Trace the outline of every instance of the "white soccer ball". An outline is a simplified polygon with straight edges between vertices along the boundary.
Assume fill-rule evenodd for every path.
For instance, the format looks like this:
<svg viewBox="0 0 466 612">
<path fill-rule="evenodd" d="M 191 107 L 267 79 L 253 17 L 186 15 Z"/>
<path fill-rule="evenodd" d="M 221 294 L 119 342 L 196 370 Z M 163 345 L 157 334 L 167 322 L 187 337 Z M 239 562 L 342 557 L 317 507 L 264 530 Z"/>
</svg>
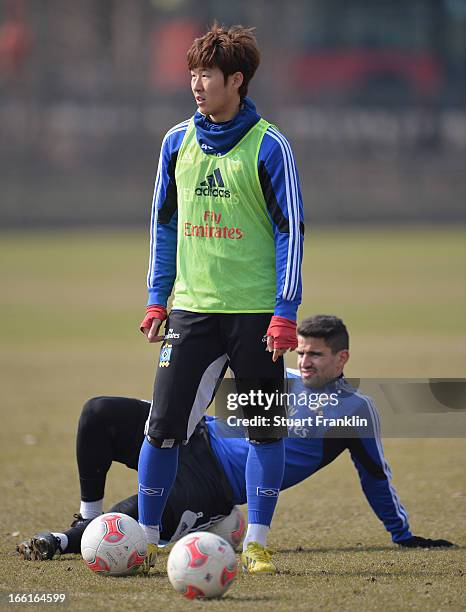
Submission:
<svg viewBox="0 0 466 612">
<path fill-rule="evenodd" d="M 183 537 L 175 544 L 169 555 L 167 566 L 168 578 L 175 589 L 189 599 L 219 597 L 224 594 L 236 577 L 237 567 L 235 552 L 226 540 L 212 533 L 206 532 L 194 532 Z"/>
<path fill-rule="evenodd" d="M 246 520 L 241 510 L 236 505 L 230 514 L 225 518 L 209 527 L 208 531 L 217 535 L 228 541 L 234 549 L 238 548 L 242 541 L 246 530 Z"/>
<path fill-rule="evenodd" d="M 101 515 L 93 520 L 86 528 L 82 536 L 81 545 L 81 551 L 83 559 L 91 570 L 102 575 L 115 576 L 123 576 L 136 573 L 144 561 L 147 551 L 147 543 L 145 535 L 137 521 L 125 514 L 115 512 Z"/>
</svg>

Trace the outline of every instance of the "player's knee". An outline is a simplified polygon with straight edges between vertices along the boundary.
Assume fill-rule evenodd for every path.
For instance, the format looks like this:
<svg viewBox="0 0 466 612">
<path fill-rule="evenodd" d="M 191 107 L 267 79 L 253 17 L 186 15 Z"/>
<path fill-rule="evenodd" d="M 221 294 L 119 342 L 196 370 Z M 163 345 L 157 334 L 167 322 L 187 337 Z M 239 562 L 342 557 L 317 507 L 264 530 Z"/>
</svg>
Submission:
<svg viewBox="0 0 466 612">
<path fill-rule="evenodd" d="M 172 438 L 158 437 L 154 437 L 147 435 L 147 439 L 150 444 L 155 447 L 161 449 L 169 449 L 174 447 L 180 444 L 180 441 Z"/>
<path fill-rule="evenodd" d="M 107 412 L 109 407 L 108 397 L 100 396 L 89 399 L 84 405 L 82 409 L 80 420 L 80 426 L 87 426 L 93 423 L 98 419 L 100 420 L 104 417 Z"/>
</svg>

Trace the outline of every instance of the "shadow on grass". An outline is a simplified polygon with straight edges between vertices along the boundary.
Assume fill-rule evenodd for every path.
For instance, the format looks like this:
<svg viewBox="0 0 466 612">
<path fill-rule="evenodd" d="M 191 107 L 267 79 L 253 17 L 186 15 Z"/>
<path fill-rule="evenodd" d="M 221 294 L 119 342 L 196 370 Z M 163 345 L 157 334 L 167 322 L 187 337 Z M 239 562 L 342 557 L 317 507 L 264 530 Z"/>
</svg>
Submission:
<svg viewBox="0 0 466 612">
<path fill-rule="evenodd" d="M 331 571 L 325 570 L 307 571 L 285 570 L 280 570 L 278 575 L 291 576 L 322 577 L 347 577 L 364 578 L 368 581 L 374 581 L 378 578 L 392 578 L 395 576 L 399 577 L 420 578 L 434 578 L 432 577 L 444 578 L 448 575 L 451 575 L 451 570 L 446 570 L 442 572 L 434 572 L 427 569 L 424 572 L 420 571 L 413 571 L 409 569 L 405 570 L 398 570 L 392 569 L 385 571 Z"/>
<path fill-rule="evenodd" d="M 276 553 L 333 553 L 339 553 L 370 552 L 379 552 L 394 551 L 398 549 L 392 546 L 351 546 L 349 547 L 324 547 L 316 548 L 308 547 L 310 548 L 298 547 L 286 549 L 284 548 L 275 549 Z"/>
<path fill-rule="evenodd" d="M 422 547 L 412 548 L 403 547 L 396 545 L 388 546 L 361 546 L 339 547 L 304 548 L 300 547 L 289 549 L 282 548 L 274 550 L 277 554 L 284 553 L 315 553 L 351 553 L 358 552 L 362 553 L 371 552 L 396 552 L 405 553 L 410 551 L 425 552 L 442 552 L 446 551 L 450 552 L 454 550 L 464 550 L 466 547 L 457 545 L 453 547 L 433 548 L 420 548 Z"/>
<path fill-rule="evenodd" d="M 279 595 L 275 593 L 269 595 L 257 594 L 250 594 L 252 595 L 237 593 L 228 593 L 220 599 L 232 603 L 264 601 L 265 602 L 272 602 L 272 605 L 280 599 Z M 203 604 L 209 600 L 202 600 Z M 218 599 L 211 601 L 220 601 Z M 286 599 L 286 593 L 285 596 L 283 599 Z"/>
</svg>

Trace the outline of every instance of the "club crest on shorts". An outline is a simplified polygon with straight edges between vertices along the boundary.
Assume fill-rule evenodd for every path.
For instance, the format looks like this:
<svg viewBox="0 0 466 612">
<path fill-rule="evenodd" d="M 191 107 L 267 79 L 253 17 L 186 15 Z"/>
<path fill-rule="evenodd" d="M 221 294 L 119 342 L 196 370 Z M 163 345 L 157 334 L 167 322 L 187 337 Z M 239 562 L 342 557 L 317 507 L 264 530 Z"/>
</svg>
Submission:
<svg viewBox="0 0 466 612">
<path fill-rule="evenodd" d="M 170 344 L 165 344 L 161 349 L 160 355 L 159 366 L 162 367 L 168 367 L 170 363 L 172 349 L 172 345 Z"/>
</svg>

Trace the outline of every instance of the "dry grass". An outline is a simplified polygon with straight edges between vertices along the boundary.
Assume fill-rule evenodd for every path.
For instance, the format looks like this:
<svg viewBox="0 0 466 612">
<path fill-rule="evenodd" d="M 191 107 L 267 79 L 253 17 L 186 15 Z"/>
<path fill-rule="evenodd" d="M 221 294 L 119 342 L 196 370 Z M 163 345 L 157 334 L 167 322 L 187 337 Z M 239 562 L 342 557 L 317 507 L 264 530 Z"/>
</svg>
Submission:
<svg viewBox="0 0 466 612">
<path fill-rule="evenodd" d="M 463 439 L 387 440 L 385 446 L 400 497 L 410 514 L 413 530 L 422 536 L 451 538 L 463 547 L 452 551 L 406 551 L 395 548 L 363 498 L 350 457 L 343 457 L 308 481 L 282 494 L 274 521 L 271 540 L 281 572 L 276 578 L 241 576 L 222 601 L 189 604 L 177 596 L 166 579 L 162 553 L 158 573 L 150 578 L 104 579 L 90 573 L 78 557 L 65 556 L 50 563 L 26 563 L 10 554 L 16 542 L 41 528 L 65 528 L 78 506 L 79 494 L 74 456 L 75 427 L 82 403 L 90 396 L 104 393 L 149 397 L 156 355 L 136 331 L 145 300 L 144 282 L 147 250 L 145 234 L 72 234 L 2 235 L 2 274 L 0 369 L 2 373 L 2 426 L 0 434 L 0 506 L 2 522 L 0 589 L 3 594 L 17 591 L 66 592 L 70 610 L 98 609 L 232 610 L 361 610 L 461 610 L 464 603 L 465 489 L 464 475 L 466 443 Z M 458 230 L 368 230 L 309 232 L 304 271 L 304 297 L 301 315 L 330 310 L 345 318 L 352 335 L 352 357 L 347 374 L 357 377 L 464 377 L 466 360 L 465 339 L 464 231 Z M 136 474 L 118 466 L 112 468 L 106 494 L 109 504 L 135 490 Z M 4 598 L 0 604 L 10 610 Z"/>
</svg>

